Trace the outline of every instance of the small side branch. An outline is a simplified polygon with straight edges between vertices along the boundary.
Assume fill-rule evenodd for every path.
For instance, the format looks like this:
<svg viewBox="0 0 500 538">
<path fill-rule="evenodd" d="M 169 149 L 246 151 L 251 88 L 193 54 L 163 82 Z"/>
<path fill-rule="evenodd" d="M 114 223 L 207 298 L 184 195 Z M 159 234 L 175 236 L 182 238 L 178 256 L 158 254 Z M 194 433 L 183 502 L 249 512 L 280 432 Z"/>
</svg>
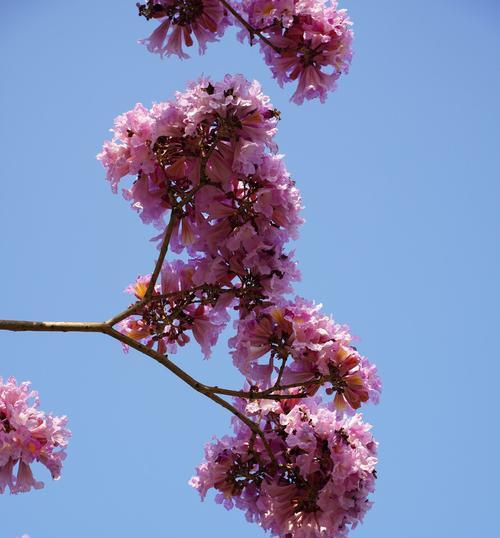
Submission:
<svg viewBox="0 0 500 538">
<path fill-rule="evenodd" d="M 281 53 L 281 49 L 275 45 L 259 30 L 251 26 L 250 23 L 243 18 L 226 0 L 219 0 L 224 7 L 248 30 L 252 42 L 254 36 L 258 36 L 265 44 L 273 49 L 276 53 Z"/>
<path fill-rule="evenodd" d="M 177 219 L 174 208 L 172 208 L 171 214 L 160 249 L 160 252 L 156 263 L 146 292 L 144 297 L 145 301 L 148 301 L 152 295 L 167 253 L 173 232 Z"/>
<path fill-rule="evenodd" d="M 145 294 L 143 302 L 146 303 L 150 301 L 153 295 L 156 283 L 158 279 L 168 250 L 174 229 L 176 225 L 182 218 L 182 210 L 188 204 L 192 202 L 198 191 L 210 182 L 206 174 L 206 167 L 210 156 L 215 146 L 215 142 L 210 149 L 208 155 L 201 160 L 200 167 L 201 182 L 195 187 L 178 203 L 174 202 L 174 197 L 168 192 L 171 202 L 171 211 L 169 221 L 162 241 L 158 258 Z M 128 316 L 122 317 L 117 316 L 117 321 L 113 321 L 116 323 Z M 136 311 L 136 309 L 132 309 L 132 313 Z"/>
<path fill-rule="evenodd" d="M 263 399 L 280 401 L 281 400 L 303 398 L 309 396 L 305 393 L 291 394 L 276 394 L 275 391 L 283 390 L 275 387 L 265 391 L 248 391 L 227 389 L 216 386 L 211 386 L 207 387 L 209 391 L 215 394 L 220 394 L 250 400 L 256 400 Z"/>
</svg>

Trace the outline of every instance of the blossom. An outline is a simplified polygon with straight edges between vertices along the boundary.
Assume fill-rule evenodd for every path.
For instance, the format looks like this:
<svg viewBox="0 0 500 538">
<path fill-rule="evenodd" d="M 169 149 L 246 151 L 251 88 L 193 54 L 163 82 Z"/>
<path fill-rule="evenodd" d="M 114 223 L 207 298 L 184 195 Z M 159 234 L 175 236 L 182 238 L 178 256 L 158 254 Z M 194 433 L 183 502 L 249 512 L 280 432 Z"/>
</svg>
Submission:
<svg viewBox="0 0 500 538">
<path fill-rule="evenodd" d="M 330 394 L 336 391 L 334 402 L 335 407 L 341 411 L 345 410 L 349 406 L 353 409 L 358 409 L 362 403 L 368 401 L 370 397 L 369 385 L 366 381 L 368 376 L 363 371 L 363 366 L 360 362 L 360 355 L 353 349 L 340 346 L 336 353 L 332 362 L 329 366 L 331 377 L 332 387 L 326 390 Z"/>
<path fill-rule="evenodd" d="M 113 130 L 113 139 L 104 143 L 102 152 L 97 156 L 107 171 L 107 179 L 111 182 L 112 191 L 116 193 L 119 185 L 123 178 L 129 175 L 137 177 L 134 183 L 130 188 L 123 190 L 124 197 L 132 202 L 132 207 L 140 213 L 142 220 L 146 223 L 152 223 L 161 227 L 163 223 L 163 217 L 170 205 L 165 193 L 165 171 L 158 165 L 152 145 L 152 139 L 158 128 L 158 123 L 153 116 L 152 112 L 141 104 L 137 104 L 132 110 L 118 116 L 115 120 Z M 173 105 L 162 108 L 161 126 L 168 120 L 170 124 L 170 133 L 176 130 L 182 133 L 182 119 Z"/>
<path fill-rule="evenodd" d="M 283 156 L 276 153 L 275 137 L 277 130 L 278 114 L 256 81 L 250 82 L 240 75 L 228 76 L 218 83 L 204 77 L 189 86 L 186 91 L 177 93 L 174 101 L 155 104 L 149 109 L 140 104 L 115 119 L 112 140 L 105 142 L 103 150 L 98 156 L 107 170 L 107 177 L 115 193 L 126 175 L 136 176 L 132 186 L 124 189 L 124 194 L 145 223 L 152 223 L 163 231 L 156 239 L 162 238 L 167 216 L 175 210 L 177 217 L 172 228 L 170 247 L 176 254 L 186 250 L 197 269 L 193 279 L 194 284 L 222 282 L 238 287 L 239 311 L 243 313 L 292 291 L 291 283 L 300 277 L 291 252 L 286 251 L 287 241 L 296 238 L 303 220 L 300 215 L 302 205 L 300 195 L 284 164 Z M 129 334 L 142 338 L 147 336 L 148 329 L 140 321 L 128 319 L 124 324 Z M 207 349 L 207 331 L 199 328 L 206 322 L 205 311 L 193 327 Z M 186 343 L 185 332 L 176 339 L 179 346 Z"/>
<path fill-rule="evenodd" d="M 247 22 L 235 19 L 242 29 L 238 35 L 242 41 L 247 37 L 252 44 L 257 34 L 261 38 L 260 45 L 266 62 L 280 85 L 297 80 L 297 88 L 292 97 L 293 102 L 300 104 L 306 99 L 319 98 L 323 103 L 329 92 L 335 89 L 338 78 L 348 71 L 352 56 L 351 44 L 353 39 L 352 24 L 345 9 L 338 9 L 337 0 L 243 0 L 232 5 Z M 207 42 L 218 40 L 232 22 L 229 13 L 219 0 L 149 0 L 144 4 L 138 4 L 139 14 L 148 19 L 157 19 L 161 22 L 151 36 L 140 41 L 150 52 L 169 55 L 174 54 L 183 59 L 188 57 L 182 46 L 191 47 L 194 43 L 192 33 L 198 39 L 200 55 L 205 52 Z"/>
<path fill-rule="evenodd" d="M 141 276 L 125 290 L 138 300 L 132 314 L 117 324 L 118 331 L 162 354 L 169 354 L 195 340 L 207 359 L 233 313 L 236 335 L 229 340 L 233 362 L 247 380 L 234 405 L 233 434 L 205 446 L 205 458 L 191 482 L 203 498 L 212 487 L 217 491 L 215 501 L 244 510 L 248 518 L 280 538 L 345 538 L 349 529 L 358 524 L 371 504 L 367 497 L 375 485 L 376 444 L 356 410 L 369 401 L 377 403 L 381 387 L 376 368 L 354 346 L 350 330 L 322 312 L 321 305 L 300 297 L 287 299 L 300 275 L 288 241 L 296 238 L 302 221 L 300 194 L 274 142 L 279 114 L 256 81 L 250 82 L 240 75 L 227 76 L 217 83 L 204 76 L 169 101 L 147 108 L 140 104 L 115 119 L 113 139 L 106 142 L 100 155 L 113 191 L 130 175 L 135 181 L 122 191 L 145 224 L 153 223 L 161 232 L 152 240 L 159 241 L 183 259 L 162 260 L 153 273 L 160 276 L 148 295 L 152 275 Z M 280 25 L 280 40 L 308 24 L 317 29 L 318 6 L 325 2 L 283 0 L 275 3 L 254 3 L 253 15 L 263 24 Z M 38 486 L 29 469 L 19 463 L 17 483 L 26 488 Z M 324 76 L 312 63 L 299 75 L 299 93 L 308 96 L 306 69 L 313 69 L 312 77 Z M 304 55 L 317 37 L 310 31 L 299 51 Z M 10 463 L 4 467 L 4 482 L 12 487 Z M 320 40 L 314 51 L 325 50 L 329 39 Z M 222 389 L 221 394 L 236 393 Z"/>
<path fill-rule="evenodd" d="M 275 462 L 271 460 L 262 440 L 241 422 L 233 422 L 234 434 L 208 444 L 205 448 L 205 459 L 197 468 L 197 472 L 189 484 L 197 489 L 203 499 L 211 488 L 216 490 L 215 500 L 228 508 L 236 507 L 246 512 L 247 519 L 257 523 L 273 535 L 282 538 L 313 538 L 317 537 L 344 538 L 349 530 L 357 525 L 371 506 L 368 496 L 374 489 L 377 444 L 370 433 L 371 426 L 362 421 L 361 415 L 343 418 L 309 398 L 286 410 L 277 402 L 265 403 L 261 401 L 238 405 L 264 426 L 266 439 L 274 454 Z"/>
<path fill-rule="evenodd" d="M 292 97 L 293 102 L 300 104 L 306 99 L 319 98 L 323 103 L 329 92 L 335 89 L 337 80 L 343 73 L 347 73 L 352 57 L 351 44 L 353 37 L 352 24 L 345 10 L 339 10 L 336 1 L 316 0 L 293 0 L 274 2 L 267 0 L 243 0 L 242 7 L 251 25 L 264 33 L 269 43 L 261 42 L 261 48 L 266 62 L 280 85 L 297 80 L 297 88 Z M 248 31 L 244 27 L 240 34 L 241 39 L 248 37 Z"/>
<path fill-rule="evenodd" d="M 219 335 L 226 325 L 229 319 L 226 309 L 228 304 L 224 297 L 219 298 L 201 288 L 197 290 L 192 278 L 196 268 L 195 260 L 188 263 L 177 260 L 163 265 L 161 276 L 161 286 L 156 285 L 151 301 L 140 308 L 136 315 L 131 316 L 120 322 L 118 328 L 122 333 L 151 347 L 156 346 L 160 353 L 175 353 L 178 346 L 185 346 L 190 340 L 190 333 L 200 346 L 205 358 L 210 357 L 211 349 L 216 343 Z M 151 275 L 138 276 L 135 283 L 127 287 L 126 291 L 134 294 L 139 300 L 144 297 Z"/>
<path fill-rule="evenodd" d="M 190 47 L 194 45 L 193 34 L 198 41 L 200 55 L 205 52 L 207 42 L 217 41 L 224 33 L 230 22 L 227 12 L 218 0 L 149 0 L 144 4 L 137 4 L 139 14 L 148 19 L 158 19 L 161 23 L 149 37 L 139 42 L 145 44 L 150 52 L 169 56 L 173 54 L 184 60 L 190 56 L 184 52 L 183 45 Z"/>
<path fill-rule="evenodd" d="M 115 119 L 112 140 L 104 142 L 102 151 L 97 157 L 106 169 L 113 192 L 117 192 L 118 184 L 128 175 L 135 177 L 135 183 L 129 188 L 124 190 L 124 194 L 145 223 L 153 223 L 159 228 L 164 227 L 165 214 L 179 198 L 186 197 L 200 182 L 200 173 L 203 161 L 204 181 L 218 183 L 227 191 L 234 189 L 234 175 L 241 173 L 245 176 L 248 172 L 255 173 L 257 166 L 262 162 L 265 153 L 277 149 L 273 139 L 276 133 L 277 115 L 257 81 L 249 82 L 241 75 L 226 76 L 222 82 L 213 83 L 205 77 L 190 85 L 186 92 L 177 94 L 174 101 L 155 104 L 149 109 L 140 104 Z M 276 172 L 283 178 L 288 175 L 284 169 Z M 192 204 L 186 204 L 187 213 L 192 208 Z"/>
<path fill-rule="evenodd" d="M 376 403 L 381 389 L 375 366 L 359 354 L 352 344 L 352 337 L 347 326 L 335 323 L 330 317 L 320 313 L 321 306 L 298 297 L 293 301 L 281 301 L 274 305 L 253 312 L 236 322 L 237 334 L 231 340 L 233 362 L 242 373 L 261 388 L 266 388 L 272 385 L 272 376 L 276 373 L 278 365 L 285 363 L 280 380 L 282 385 L 303 383 L 309 394 L 314 394 L 325 382 L 328 386 L 326 390 L 327 395 L 335 393 L 334 403 L 339 411 L 350 411 L 358 409 L 361 404 L 370 400 Z"/>
<path fill-rule="evenodd" d="M 57 480 L 60 476 L 63 461 L 66 457 L 65 450 L 71 433 L 66 429 L 67 417 L 63 416 L 59 417 L 44 413 L 38 409 L 39 401 L 37 393 L 30 390 L 30 382 L 24 382 L 18 385 L 13 377 L 9 378 L 5 383 L 0 376 L 0 493 L 4 493 L 7 487 L 14 494 L 42 488 L 44 484 L 34 478 L 30 465 L 36 461 L 42 463 L 50 472 L 53 479 Z"/>
<path fill-rule="evenodd" d="M 292 24 L 296 1 L 292 0 L 243 0 L 241 3 L 243 10 L 248 17 L 248 22 L 256 28 L 262 28 L 269 27 L 278 22 L 285 27 L 288 27 Z"/>
</svg>

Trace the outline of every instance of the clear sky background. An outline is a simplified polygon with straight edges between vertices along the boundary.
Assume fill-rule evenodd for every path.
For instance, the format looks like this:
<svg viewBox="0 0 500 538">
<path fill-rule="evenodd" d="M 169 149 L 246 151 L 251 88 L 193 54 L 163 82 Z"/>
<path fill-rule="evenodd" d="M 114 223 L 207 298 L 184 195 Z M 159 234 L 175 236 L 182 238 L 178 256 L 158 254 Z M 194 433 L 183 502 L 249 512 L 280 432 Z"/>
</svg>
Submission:
<svg viewBox="0 0 500 538">
<path fill-rule="evenodd" d="M 498 350 L 500 150 L 500 5 L 493 0 L 438 0 L 426 3 L 396 0 L 344 1 L 356 26 L 355 55 L 351 71 L 325 105 L 309 102 L 300 107 L 288 103 L 292 89 L 279 90 L 256 48 L 239 45 L 230 33 L 204 56 L 182 62 L 151 55 L 135 41 L 149 34 L 155 25 L 137 17 L 133 0 L 0 1 L 0 143 L 2 187 L 0 191 L 1 319 L 103 320 L 129 304 L 121 290 L 139 274 L 149 272 L 154 261 L 153 229 L 145 227 L 121 197 L 112 195 L 100 164 L 94 159 L 116 115 L 139 103 L 166 100 L 203 72 L 218 79 L 235 71 L 260 80 L 282 115 L 278 141 L 289 169 L 302 192 L 307 222 L 295 247 L 304 278 L 297 291 L 319 302 L 340 322 L 348 323 L 360 338 L 359 349 L 378 365 L 384 384 L 382 403 L 365 411 L 381 444 L 378 488 L 364 524 L 351 535 L 356 538 L 497 537 L 499 492 Z M 133 352 L 125 356 L 118 343 L 101 335 L 0 333 L 0 375 L 31 381 L 41 396 L 43 409 L 69 415 L 73 435 L 61 481 L 52 483 L 43 469 L 38 472 L 47 481 L 45 490 L 0 498 L 0 538 L 12 538 L 25 532 L 34 538 L 175 537 L 260 538 L 265 534 L 237 511 L 228 512 L 210 500 L 202 504 L 187 483 L 202 456 L 205 441 L 228 430 L 229 414 L 187 387 L 149 359 Z M 210 361 L 203 361 L 195 346 L 177 356 L 180 364 L 203 381 L 239 388 L 242 381 L 232 365 L 223 340 Z"/>
</svg>

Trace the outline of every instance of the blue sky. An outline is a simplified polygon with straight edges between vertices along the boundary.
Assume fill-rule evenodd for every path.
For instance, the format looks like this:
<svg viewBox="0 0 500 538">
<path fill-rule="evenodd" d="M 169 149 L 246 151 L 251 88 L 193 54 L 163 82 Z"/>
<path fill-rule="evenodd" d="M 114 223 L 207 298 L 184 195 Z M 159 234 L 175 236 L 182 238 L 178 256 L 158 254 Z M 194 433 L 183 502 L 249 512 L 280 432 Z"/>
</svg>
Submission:
<svg viewBox="0 0 500 538">
<path fill-rule="evenodd" d="M 121 197 L 112 195 L 96 156 L 115 116 L 136 104 L 164 100 L 204 72 L 218 79 L 226 73 L 242 72 L 249 78 L 258 78 L 282 114 L 278 143 L 304 198 L 306 223 L 295 247 L 304 278 L 297 291 L 317 301 L 361 338 L 359 349 L 378 365 L 385 386 L 381 404 L 365 411 L 381 444 L 378 487 L 374 507 L 352 537 L 417 538 L 495 536 L 497 522 L 500 441 L 496 384 L 500 373 L 498 347 L 499 252 L 500 8 L 493 0 L 441 0 L 428 4 L 390 0 L 375 2 L 344 1 L 356 25 L 355 56 L 351 71 L 325 105 L 310 102 L 300 107 L 288 103 L 292 89 L 279 90 L 257 51 L 238 44 L 230 33 L 204 56 L 183 62 L 151 55 L 135 42 L 154 28 L 136 15 L 133 1 L 118 0 L 73 2 L 27 0 L 0 4 L 0 68 L 2 181 L 0 223 L 2 297 L 0 317 L 16 319 L 102 320 L 128 304 L 122 289 L 139 274 L 150 271 L 156 251 L 149 241 L 156 231 L 143 226 Z M 261 537 L 265 534 L 236 511 L 229 512 L 209 501 L 203 504 L 186 483 L 202 456 L 203 443 L 227 431 L 229 416 L 146 358 L 134 353 L 123 355 L 119 344 L 100 335 L 1 333 L 0 375 L 32 380 L 46 410 L 68 414 L 73 435 L 61 481 L 47 484 L 43 491 L 1 498 L 0 538 L 12 538 L 27 531 L 33 538 L 173 536 Z M 211 361 L 203 361 L 195 346 L 176 357 L 180 364 L 203 381 L 237 387 L 241 382 L 222 342 Z"/>
</svg>

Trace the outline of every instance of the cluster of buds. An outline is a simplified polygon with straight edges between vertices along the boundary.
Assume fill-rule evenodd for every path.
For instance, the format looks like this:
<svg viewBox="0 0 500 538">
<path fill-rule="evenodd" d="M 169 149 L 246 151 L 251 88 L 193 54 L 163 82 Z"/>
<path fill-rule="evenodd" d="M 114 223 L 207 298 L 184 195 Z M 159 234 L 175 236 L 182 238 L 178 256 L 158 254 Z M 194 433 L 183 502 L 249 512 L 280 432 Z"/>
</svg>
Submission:
<svg viewBox="0 0 500 538">
<path fill-rule="evenodd" d="M 160 19 L 160 24 L 150 37 L 141 41 L 151 52 L 188 58 L 182 46 L 190 47 L 194 44 L 193 35 L 198 41 L 200 53 L 205 53 L 207 42 L 218 40 L 232 22 L 242 28 L 239 37 L 253 44 L 257 35 L 260 39 L 261 51 L 273 75 L 281 86 L 288 82 L 297 81 L 297 88 L 292 97 L 293 102 L 300 104 L 306 99 L 319 98 L 323 103 L 329 92 L 335 89 L 338 78 L 348 71 L 352 56 L 351 44 L 353 37 L 350 20 L 345 10 L 339 9 L 335 0 L 245 0 L 237 1 L 205 0 L 150 0 L 144 4 L 138 4 L 139 14 L 149 19 Z"/>
<path fill-rule="evenodd" d="M 300 195 L 273 143 L 279 115 L 256 82 L 229 75 L 217 84 L 203 77 L 170 102 L 155 104 L 150 110 L 140 105 L 115 119 L 114 139 L 105 143 L 100 157 L 114 192 L 127 175 L 134 178 L 133 184 L 122 191 L 145 223 L 153 223 L 160 231 L 161 251 L 167 244 L 184 259 L 160 262 L 158 284 L 151 275 L 141 276 L 125 290 L 136 296 L 138 306 L 117 327 L 125 335 L 163 354 L 171 354 L 194 338 L 206 358 L 232 315 L 236 334 L 229 340 L 233 361 L 245 378 L 243 390 L 221 392 L 235 397 L 234 435 L 207 445 L 205 459 L 191 483 L 204 496 L 209 488 L 217 490 L 216 500 L 246 511 L 247 517 L 280 538 L 344 537 L 361 519 L 371 504 L 368 498 L 375 481 L 376 444 L 357 411 L 364 403 L 378 401 L 380 386 L 375 367 L 354 348 L 349 330 L 321 312 L 321 306 L 299 297 L 287 299 L 299 274 L 287 241 L 296 237 L 302 220 Z"/>
</svg>

